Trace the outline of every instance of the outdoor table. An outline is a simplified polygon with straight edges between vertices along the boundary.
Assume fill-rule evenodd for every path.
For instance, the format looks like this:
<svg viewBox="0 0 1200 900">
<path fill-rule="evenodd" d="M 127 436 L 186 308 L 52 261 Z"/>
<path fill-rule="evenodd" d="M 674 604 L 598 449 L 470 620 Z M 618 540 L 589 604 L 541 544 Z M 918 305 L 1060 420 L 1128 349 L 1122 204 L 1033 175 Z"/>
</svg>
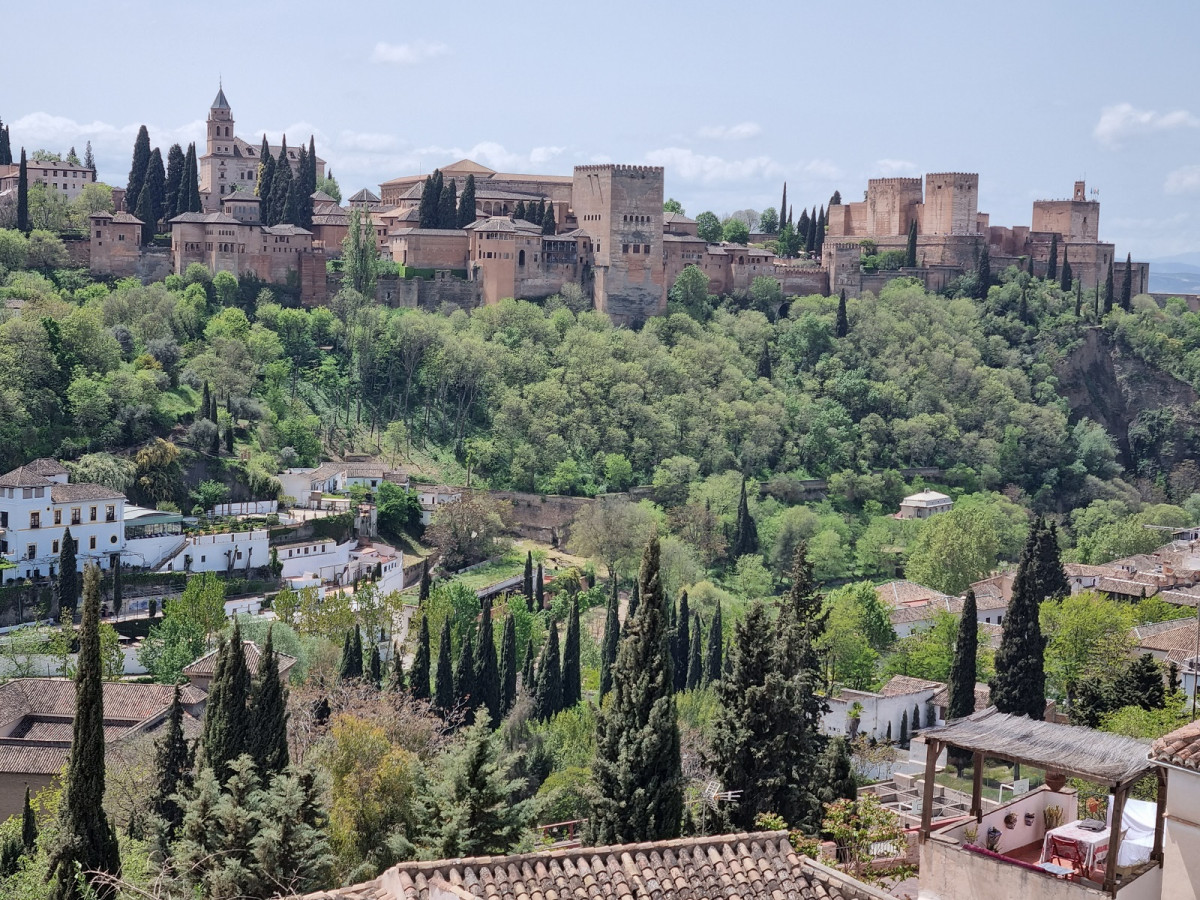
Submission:
<svg viewBox="0 0 1200 900">
<path fill-rule="evenodd" d="M 1103 858 L 1108 848 L 1109 832 L 1107 828 L 1099 831 L 1093 831 L 1080 827 L 1081 819 L 1047 831 L 1044 840 L 1041 861 L 1050 860 L 1050 836 L 1077 842 L 1083 851 L 1083 863 L 1085 870 L 1090 870 Z"/>
</svg>

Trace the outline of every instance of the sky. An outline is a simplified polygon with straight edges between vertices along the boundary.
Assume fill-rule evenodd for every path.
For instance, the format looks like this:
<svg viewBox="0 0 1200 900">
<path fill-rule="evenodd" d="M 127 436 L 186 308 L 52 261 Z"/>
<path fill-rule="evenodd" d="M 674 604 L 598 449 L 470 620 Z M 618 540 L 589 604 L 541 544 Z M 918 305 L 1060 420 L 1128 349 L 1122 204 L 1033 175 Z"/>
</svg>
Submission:
<svg viewBox="0 0 1200 900">
<path fill-rule="evenodd" d="M 759 3 L 571 2 L 473 3 L 356 2 L 328 3 L 61 1 L 50 9 L 21 3 L 6 15 L 6 26 L 33 39 L 5 42 L 6 89 L 0 90 L 0 118 L 11 127 L 13 145 L 64 152 L 92 140 L 101 180 L 123 187 L 138 126 L 146 123 L 155 146 L 203 140 L 207 110 L 222 82 L 242 138 L 314 140 L 345 195 L 468 157 L 499 171 L 569 174 L 573 165 L 606 162 L 664 165 L 666 189 L 691 214 L 777 207 L 785 180 L 794 209 L 826 203 L 836 188 L 847 202 L 861 199 L 868 178 L 954 171 L 980 174 L 980 207 L 995 225 L 1030 225 L 1032 200 L 1068 197 L 1077 178 L 1099 193 L 1101 238 L 1142 260 L 1200 254 L 1200 95 L 1195 91 L 1200 5 L 1196 0 L 1157 0 L 1139 6 L 1102 0 L 1014 0 L 998 4 L 947 2 Z"/>
</svg>

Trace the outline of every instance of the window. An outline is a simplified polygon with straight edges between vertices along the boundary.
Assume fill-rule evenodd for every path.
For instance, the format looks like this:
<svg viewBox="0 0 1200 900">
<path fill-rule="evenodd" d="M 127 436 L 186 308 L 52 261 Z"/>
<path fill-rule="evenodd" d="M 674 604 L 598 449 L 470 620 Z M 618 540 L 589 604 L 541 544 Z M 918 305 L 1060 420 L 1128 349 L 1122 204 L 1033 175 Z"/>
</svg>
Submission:
<svg viewBox="0 0 1200 900">
<path fill-rule="evenodd" d="M 89 549 L 95 550 L 97 545 L 96 536 L 92 535 L 89 540 Z"/>
<path fill-rule="evenodd" d="M 55 525 L 62 525 L 62 509 L 55 509 L 53 513 L 53 520 Z"/>
<path fill-rule="evenodd" d="M 648 245 L 644 245 L 643 253 L 647 254 L 651 253 L 650 252 L 650 245 L 646 244 Z"/>
<path fill-rule="evenodd" d="M 630 249 L 630 245 L 626 244 L 622 244 L 622 252 L 624 253 L 628 253 Z"/>
<path fill-rule="evenodd" d="M 123 242 L 125 239 L 125 235 L 123 234 L 118 234 L 117 238 L 118 242 Z"/>
<path fill-rule="evenodd" d="M 31 560 L 36 558 L 36 544 L 27 544 L 26 558 Z"/>
<path fill-rule="evenodd" d="M 41 527 L 40 518 L 40 512 L 30 512 L 30 529 L 37 529 Z"/>
<path fill-rule="evenodd" d="M 97 513 L 98 511 L 96 506 L 91 506 L 89 514 L 89 521 L 93 522 L 97 521 Z"/>
<path fill-rule="evenodd" d="M 633 246 L 633 252 L 636 254 L 640 253 L 640 249 L 641 245 L 635 244 Z"/>
<path fill-rule="evenodd" d="M 115 505 L 107 505 L 106 508 L 106 522 L 114 522 L 116 519 L 115 509 L 116 509 Z"/>
<path fill-rule="evenodd" d="M 81 508 L 71 508 L 71 525 L 77 525 L 81 524 Z"/>
<path fill-rule="evenodd" d="M 55 539 L 52 543 L 52 553 L 56 554 L 60 552 L 60 541 Z"/>
</svg>

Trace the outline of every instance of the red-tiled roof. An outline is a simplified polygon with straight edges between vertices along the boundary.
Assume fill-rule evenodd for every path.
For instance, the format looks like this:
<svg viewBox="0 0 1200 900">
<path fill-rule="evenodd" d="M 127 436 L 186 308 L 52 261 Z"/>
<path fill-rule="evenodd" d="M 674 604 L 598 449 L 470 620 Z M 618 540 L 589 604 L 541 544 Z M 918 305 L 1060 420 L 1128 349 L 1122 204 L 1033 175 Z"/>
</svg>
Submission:
<svg viewBox="0 0 1200 900">
<path fill-rule="evenodd" d="M 1154 741 L 1150 753 L 1150 759 L 1190 769 L 1200 769 L 1200 720 L 1184 726 Z"/>
<path fill-rule="evenodd" d="M 879 690 L 880 696 L 891 697 L 912 694 L 931 689 L 935 690 L 944 687 L 943 683 L 901 675 L 895 675 Z"/>
<path fill-rule="evenodd" d="M 182 670 L 184 675 L 190 677 L 210 677 L 214 675 L 217 655 L 217 650 L 213 649 L 186 666 Z M 243 645 L 248 669 L 253 674 L 257 674 L 261 660 L 261 653 L 256 643 L 252 641 L 243 641 Z M 288 654 L 276 653 L 279 674 L 284 677 L 297 660 Z"/>
</svg>

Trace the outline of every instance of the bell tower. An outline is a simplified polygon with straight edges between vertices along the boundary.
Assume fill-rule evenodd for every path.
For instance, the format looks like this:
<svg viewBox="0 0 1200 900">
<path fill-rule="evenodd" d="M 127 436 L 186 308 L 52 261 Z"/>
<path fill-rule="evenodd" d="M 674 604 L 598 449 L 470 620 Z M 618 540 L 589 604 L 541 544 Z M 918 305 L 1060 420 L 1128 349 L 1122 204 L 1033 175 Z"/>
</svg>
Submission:
<svg viewBox="0 0 1200 900">
<path fill-rule="evenodd" d="M 219 91 L 211 106 L 207 124 L 207 156 L 233 156 L 234 124 L 231 108 L 223 92 L 223 87 L 219 85 Z"/>
</svg>

